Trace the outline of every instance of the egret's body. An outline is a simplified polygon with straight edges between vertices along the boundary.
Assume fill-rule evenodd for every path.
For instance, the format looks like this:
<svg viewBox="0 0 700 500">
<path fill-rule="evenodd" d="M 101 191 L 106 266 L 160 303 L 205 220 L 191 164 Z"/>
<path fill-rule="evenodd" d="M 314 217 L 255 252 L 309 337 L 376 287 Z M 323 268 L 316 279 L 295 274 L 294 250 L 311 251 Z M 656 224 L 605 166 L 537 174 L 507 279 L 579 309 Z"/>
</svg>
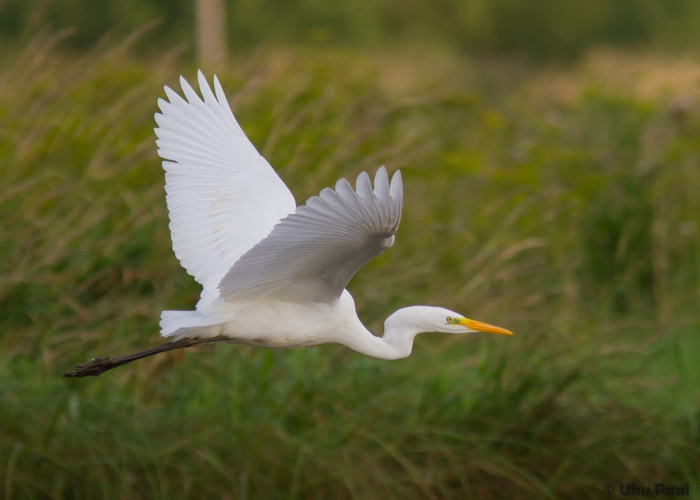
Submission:
<svg viewBox="0 0 700 500">
<path fill-rule="evenodd" d="M 442 331 L 446 333 L 465 333 L 464 325 L 446 325 L 446 317 L 461 317 L 456 313 L 439 307 L 417 306 L 400 309 L 386 320 L 383 337 L 377 337 L 364 327 L 357 315 L 353 298 L 345 289 L 339 299 L 328 304 L 315 302 L 298 303 L 271 299 L 254 302 L 242 302 L 228 303 L 222 300 L 217 302 L 205 316 L 212 325 L 184 328 L 176 338 L 191 337 L 200 339 L 215 338 L 227 338 L 236 343 L 272 348 L 294 348 L 336 343 L 366 355 L 383 359 L 399 359 L 410 355 L 415 335 L 423 332 Z"/>
<path fill-rule="evenodd" d="M 185 269 L 204 287 L 195 311 L 164 311 L 161 316 L 161 334 L 174 342 L 130 356 L 97 360 L 66 376 L 96 375 L 112 367 L 160 352 L 212 340 L 278 348 L 309 347 L 333 342 L 375 358 L 396 359 L 409 356 L 415 335 L 422 332 L 464 333 L 474 331 L 509 334 L 508 330 L 467 319 L 452 311 L 438 307 L 416 306 L 400 309 L 386 320 L 384 335 L 377 338 L 363 326 L 356 313 L 354 300 L 345 288 L 351 277 L 368 261 L 393 245 L 401 216 L 403 201 L 402 175 L 397 171 L 390 181 L 385 167 L 379 169 L 372 184 L 366 172 L 359 175 L 354 189 L 344 178 L 297 208 L 293 195 L 265 159 L 258 153 L 235 120 L 218 80 L 214 77 L 215 95 L 200 71 L 198 78 L 203 101 L 182 77 L 181 82 L 185 100 L 166 86 L 169 102 L 159 99 L 160 114 L 155 114 L 158 151 L 166 173 L 166 194 L 174 252 Z"/>
<path fill-rule="evenodd" d="M 228 303 L 222 300 L 216 302 L 202 315 L 201 322 L 211 322 L 211 325 L 182 328 L 179 334 L 173 336 L 177 339 L 188 336 L 203 338 L 227 337 L 239 343 L 261 347 L 282 348 L 307 347 L 327 343 L 343 343 L 343 332 L 359 322 L 354 310 L 354 302 L 347 290 L 339 300 L 329 303 L 298 303 L 269 299 L 252 302 L 238 302 Z"/>
</svg>

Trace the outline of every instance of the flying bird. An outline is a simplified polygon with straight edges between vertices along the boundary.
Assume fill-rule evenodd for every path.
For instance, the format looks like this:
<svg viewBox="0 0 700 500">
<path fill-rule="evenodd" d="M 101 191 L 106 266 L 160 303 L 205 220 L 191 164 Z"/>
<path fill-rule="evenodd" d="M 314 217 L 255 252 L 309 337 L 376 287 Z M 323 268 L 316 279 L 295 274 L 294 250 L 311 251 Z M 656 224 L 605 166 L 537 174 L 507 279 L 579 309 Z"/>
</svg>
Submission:
<svg viewBox="0 0 700 500">
<path fill-rule="evenodd" d="M 223 341 L 272 348 L 299 348 L 334 343 L 375 358 L 393 360 L 410 356 L 415 335 L 424 332 L 455 334 L 482 332 L 511 335 L 510 331 L 467 318 L 442 307 L 414 306 L 399 309 L 385 320 L 383 337 L 374 336 L 358 319 L 353 298 L 345 286 L 363 265 L 393 245 L 402 214 L 403 186 L 400 170 L 390 179 L 383 165 L 376 173 L 373 184 L 367 172 L 360 173 L 354 187 L 344 178 L 297 208 L 294 197 L 276 172 L 254 147 L 234 117 L 218 79 L 214 76 L 214 93 L 200 70 L 197 76 L 202 99 L 182 76 L 180 80 L 185 99 L 166 86 L 165 91 L 168 100 L 158 99 L 159 113 L 155 114 L 158 154 L 164 161 L 166 198 L 174 253 L 188 273 L 204 288 L 194 311 L 162 311 L 160 323 L 161 335 L 170 339 L 168 343 L 129 356 L 96 358 L 63 375 L 67 377 L 95 376 L 117 366 L 161 352 L 204 343 Z"/>
</svg>

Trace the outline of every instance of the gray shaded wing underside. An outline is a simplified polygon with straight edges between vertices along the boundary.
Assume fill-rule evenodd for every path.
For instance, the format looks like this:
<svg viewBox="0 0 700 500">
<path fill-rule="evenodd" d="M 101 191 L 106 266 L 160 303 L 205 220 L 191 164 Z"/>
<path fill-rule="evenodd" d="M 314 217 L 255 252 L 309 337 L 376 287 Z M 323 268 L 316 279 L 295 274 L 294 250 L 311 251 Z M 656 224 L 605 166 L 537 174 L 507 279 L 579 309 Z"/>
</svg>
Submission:
<svg viewBox="0 0 700 500">
<path fill-rule="evenodd" d="M 403 189 L 400 171 L 394 174 L 390 184 L 386 169 L 381 166 L 376 175 L 373 189 L 368 175 L 364 172 L 358 176 L 355 191 L 345 179 L 338 180 L 334 189 L 326 188 L 279 222 L 269 235 L 242 256 L 230 269 L 219 284 L 220 294 L 228 301 L 250 301 L 273 297 L 277 299 L 298 302 L 313 301 L 326 303 L 338 299 L 354 274 L 367 262 L 392 245 L 401 218 Z"/>
</svg>

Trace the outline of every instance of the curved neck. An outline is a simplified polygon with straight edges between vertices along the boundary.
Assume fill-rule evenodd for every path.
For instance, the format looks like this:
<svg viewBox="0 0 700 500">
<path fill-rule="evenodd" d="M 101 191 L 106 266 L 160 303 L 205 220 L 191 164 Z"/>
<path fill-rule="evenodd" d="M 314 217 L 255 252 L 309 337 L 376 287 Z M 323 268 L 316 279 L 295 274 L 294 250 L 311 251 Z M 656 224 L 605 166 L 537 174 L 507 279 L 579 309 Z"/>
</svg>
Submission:
<svg viewBox="0 0 700 500">
<path fill-rule="evenodd" d="M 431 331 L 429 327 L 424 327 L 416 321 L 411 311 L 412 308 L 405 308 L 397 311 L 386 319 L 384 326 L 384 333 L 382 337 L 377 337 L 364 327 L 359 319 L 351 325 L 345 333 L 340 343 L 353 350 L 362 354 L 380 359 L 393 360 L 407 357 L 411 354 L 413 342 L 416 335 L 424 332 Z"/>
</svg>

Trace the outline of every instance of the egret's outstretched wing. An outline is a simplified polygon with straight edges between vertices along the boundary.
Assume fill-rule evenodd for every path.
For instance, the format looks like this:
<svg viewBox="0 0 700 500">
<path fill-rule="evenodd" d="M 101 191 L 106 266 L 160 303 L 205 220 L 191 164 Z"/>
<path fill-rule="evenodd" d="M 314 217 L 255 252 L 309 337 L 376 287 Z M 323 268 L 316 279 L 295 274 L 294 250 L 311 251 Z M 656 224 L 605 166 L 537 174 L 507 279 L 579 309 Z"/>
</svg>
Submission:
<svg viewBox="0 0 700 500">
<path fill-rule="evenodd" d="M 268 235 L 278 221 L 295 210 L 296 205 L 292 194 L 269 164 L 257 151 L 235 120 L 218 79 L 214 77 L 215 96 L 200 70 L 198 79 L 203 101 L 181 76 L 180 82 L 187 101 L 166 86 L 165 91 L 170 103 L 159 98 L 158 104 L 162 114 L 155 114 L 158 153 L 164 160 L 167 200 L 174 253 L 183 266 L 204 288 L 202 300 L 210 303 L 218 294 L 216 287 L 224 275 L 243 254 Z"/>
<path fill-rule="evenodd" d="M 403 188 L 400 172 L 395 172 L 390 185 L 385 167 L 381 167 L 375 176 L 374 191 L 368 175 L 364 172 L 357 177 L 356 192 L 344 178 L 338 181 L 334 190 L 326 188 L 277 224 L 269 235 L 240 258 L 225 276 L 219 286 L 221 295 L 227 300 L 255 300 L 267 297 L 275 297 L 283 300 L 329 302 L 338 298 L 353 275 L 368 261 L 392 245 L 400 221 L 403 197 Z"/>
</svg>

